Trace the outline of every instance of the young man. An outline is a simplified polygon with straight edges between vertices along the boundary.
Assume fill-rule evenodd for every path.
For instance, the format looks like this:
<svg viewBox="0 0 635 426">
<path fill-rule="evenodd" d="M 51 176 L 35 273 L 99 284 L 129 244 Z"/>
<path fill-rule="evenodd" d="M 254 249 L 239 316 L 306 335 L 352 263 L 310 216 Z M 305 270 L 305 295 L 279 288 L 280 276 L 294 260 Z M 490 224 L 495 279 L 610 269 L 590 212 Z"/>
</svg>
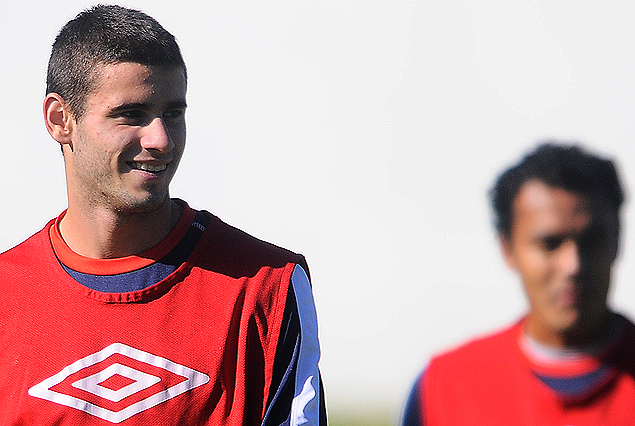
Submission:
<svg viewBox="0 0 635 426">
<path fill-rule="evenodd" d="M 403 425 L 555 425 L 635 425 L 635 326 L 624 317 L 610 310 L 607 301 L 612 266 L 618 250 L 619 212 L 624 197 L 613 162 L 587 153 L 576 147 L 545 144 L 529 155 L 519 164 L 502 174 L 491 193 L 505 262 L 519 274 L 529 302 L 529 312 L 516 323 L 502 331 L 473 341 L 434 358 L 414 386 L 404 414 Z"/>
<path fill-rule="evenodd" d="M 41 231 L 0 256 L 0 270 L 4 288 L 0 302 L 0 424 L 57 425 L 282 425 L 325 425 L 326 419 L 318 363 L 320 357 L 315 310 L 304 257 L 261 241 L 227 225 L 206 211 L 194 211 L 183 201 L 170 198 L 168 188 L 185 146 L 186 68 L 174 37 L 152 18 L 140 12 L 116 6 L 98 6 L 81 13 L 62 28 L 53 46 L 48 72 L 44 116 L 48 132 L 62 147 L 67 181 L 68 208 Z"/>
</svg>

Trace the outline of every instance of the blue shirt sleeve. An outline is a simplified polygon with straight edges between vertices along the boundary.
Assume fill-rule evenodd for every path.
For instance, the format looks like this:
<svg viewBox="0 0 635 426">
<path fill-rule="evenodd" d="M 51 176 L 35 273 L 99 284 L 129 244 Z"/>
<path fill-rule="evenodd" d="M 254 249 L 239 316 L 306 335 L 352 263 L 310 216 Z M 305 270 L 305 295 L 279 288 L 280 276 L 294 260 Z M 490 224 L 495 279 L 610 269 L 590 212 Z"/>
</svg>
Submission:
<svg viewBox="0 0 635 426">
<path fill-rule="evenodd" d="M 320 350 L 317 329 L 317 318 L 309 279 L 303 268 L 297 265 L 293 271 L 281 331 L 274 367 L 272 388 L 262 426 L 326 426 L 326 413 L 323 388 L 318 365 Z"/>
<path fill-rule="evenodd" d="M 425 421 L 423 408 L 421 405 L 423 389 L 421 387 L 425 373 L 425 371 L 416 379 L 406 403 L 400 424 L 403 426 L 425 426 L 426 422 Z"/>
</svg>

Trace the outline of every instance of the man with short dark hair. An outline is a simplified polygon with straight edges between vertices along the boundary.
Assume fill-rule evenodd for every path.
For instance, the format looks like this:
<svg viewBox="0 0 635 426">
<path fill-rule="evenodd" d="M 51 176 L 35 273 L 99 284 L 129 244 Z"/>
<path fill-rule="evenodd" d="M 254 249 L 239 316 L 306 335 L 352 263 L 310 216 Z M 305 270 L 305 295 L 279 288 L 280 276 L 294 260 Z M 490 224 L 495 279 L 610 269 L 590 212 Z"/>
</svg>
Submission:
<svg viewBox="0 0 635 426">
<path fill-rule="evenodd" d="M 612 266 L 617 255 L 620 224 L 619 212 L 624 198 L 613 162 L 575 147 L 546 143 L 500 176 L 491 193 L 505 263 L 520 275 L 529 303 L 529 312 L 519 321 L 502 331 L 480 338 L 433 358 L 414 386 L 404 413 L 403 424 L 408 426 L 479 425 L 635 425 L 633 406 L 635 399 L 635 326 L 626 318 L 612 311 L 607 304 Z"/>
<path fill-rule="evenodd" d="M 318 362 L 320 356 L 316 316 L 306 262 L 302 256 L 256 239 L 226 224 L 208 212 L 193 210 L 186 202 L 169 196 L 169 186 L 185 147 L 186 67 L 174 37 L 149 15 L 123 7 L 98 5 L 81 13 L 62 28 L 55 41 L 49 63 L 44 111 L 46 129 L 61 146 L 64 158 L 69 207 L 41 231 L 0 256 L 0 270 L 4 287 L 0 302 L 0 424 L 57 425 L 303 425 L 326 425 L 326 416 Z"/>
</svg>

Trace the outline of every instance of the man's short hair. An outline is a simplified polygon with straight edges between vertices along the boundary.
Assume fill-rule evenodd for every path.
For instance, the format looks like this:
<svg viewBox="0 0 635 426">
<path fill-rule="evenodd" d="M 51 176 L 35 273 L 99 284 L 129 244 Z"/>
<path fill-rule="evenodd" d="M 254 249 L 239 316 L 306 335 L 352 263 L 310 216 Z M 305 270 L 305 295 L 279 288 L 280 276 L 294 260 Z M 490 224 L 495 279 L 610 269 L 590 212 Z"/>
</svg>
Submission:
<svg viewBox="0 0 635 426">
<path fill-rule="evenodd" d="M 98 66 L 127 62 L 137 63 L 149 66 L 160 66 L 165 65 L 181 67 L 186 74 L 186 68 L 179 47 L 173 35 L 163 28 L 155 19 L 140 11 L 113 5 L 98 5 L 81 12 L 61 29 L 54 42 L 48 66 L 47 79 L 47 93 L 57 93 L 66 101 L 76 119 L 80 118 L 85 111 L 87 97 L 94 88 L 97 75 L 96 70 Z"/>
<path fill-rule="evenodd" d="M 513 222 L 513 207 L 514 201 L 523 184 L 531 180 L 538 180 L 550 187 L 562 189 L 587 196 L 601 196 L 613 207 L 619 222 L 619 210 L 624 200 L 624 194 L 616 170 L 615 166 L 611 160 L 588 153 L 576 145 L 560 145 L 553 142 L 546 142 L 530 153 L 519 163 L 501 174 L 490 192 L 491 201 L 495 217 L 495 225 L 499 234 L 505 238 L 511 237 Z"/>
</svg>

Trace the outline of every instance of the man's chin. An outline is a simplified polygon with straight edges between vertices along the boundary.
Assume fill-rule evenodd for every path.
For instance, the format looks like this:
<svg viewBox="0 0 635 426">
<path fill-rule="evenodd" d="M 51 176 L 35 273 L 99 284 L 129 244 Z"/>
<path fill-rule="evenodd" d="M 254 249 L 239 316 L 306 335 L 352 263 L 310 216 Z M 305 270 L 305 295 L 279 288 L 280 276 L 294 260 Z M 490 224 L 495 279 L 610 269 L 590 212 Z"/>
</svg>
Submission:
<svg viewBox="0 0 635 426">
<path fill-rule="evenodd" d="M 148 196 L 146 197 L 130 198 L 120 203 L 115 209 L 119 213 L 123 215 L 146 214 L 158 211 L 168 203 L 170 199 L 169 194 L 163 194 L 161 195 Z"/>
<path fill-rule="evenodd" d="M 553 312 L 548 320 L 551 330 L 560 335 L 564 335 L 570 332 L 573 332 L 581 327 L 581 316 L 579 310 L 570 307 L 565 309 L 558 309 L 557 312 Z"/>
</svg>

